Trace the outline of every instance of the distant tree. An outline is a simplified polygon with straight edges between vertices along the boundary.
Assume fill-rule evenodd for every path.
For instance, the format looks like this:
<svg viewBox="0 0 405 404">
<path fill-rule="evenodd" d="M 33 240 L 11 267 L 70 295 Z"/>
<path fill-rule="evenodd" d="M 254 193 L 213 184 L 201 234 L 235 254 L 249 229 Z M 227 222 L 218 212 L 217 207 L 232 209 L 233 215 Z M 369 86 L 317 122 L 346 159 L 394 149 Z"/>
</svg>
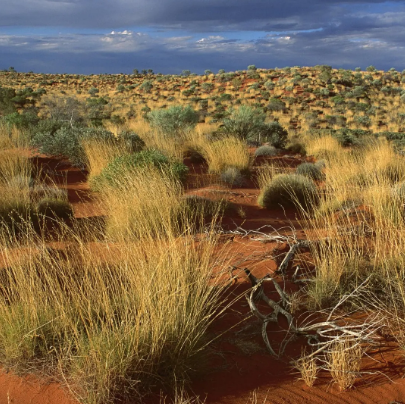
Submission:
<svg viewBox="0 0 405 404">
<path fill-rule="evenodd" d="M 224 69 L 220 69 L 218 72 L 218 74 L 224 74 L 225 72 L 225 70 Z"/>
<path fill-rule="evenodd" d="M 254 65 L 249 65 L 248 68 L 248 70 L 251 70 L 256 71 L 257 69 L 258 68 Z"/>
<path fill-rule="evenodd" d="M 367 67 L 366 70 L 366 71 L 370 72 L 374 72 L 378 70 L 372 65 L 371 65 Z"/>
<path fill-rule="evenodd" d="M 182 75 L 187 77 L 191 75 L 191 71 L 189 70 L 183 70 L 182 73 Z"/>
<path fill-rule="evenodd" d="M 153 73 L 153 69 L 148 69 L 147 72 L 148 74 L 152 75 Z"/>
<path fill-rule="evenodd" d="M 207 70 L 204 71 L 204 74 L 207 76 L 213 73 L 212 72 L 212 71 L 207 69 Z"/>
<path fill-rule="evenodd" d="M 139 74 L 139 70 L 137 69 L 133 69 L 133 73 L 134 75 L 138 75 Z"/>
<path fill-rule="evenodd" d="M 143 75 L 147 75 L 148 71 L 145 69 L 144 68 L 141 72 Z"/>
</svg>

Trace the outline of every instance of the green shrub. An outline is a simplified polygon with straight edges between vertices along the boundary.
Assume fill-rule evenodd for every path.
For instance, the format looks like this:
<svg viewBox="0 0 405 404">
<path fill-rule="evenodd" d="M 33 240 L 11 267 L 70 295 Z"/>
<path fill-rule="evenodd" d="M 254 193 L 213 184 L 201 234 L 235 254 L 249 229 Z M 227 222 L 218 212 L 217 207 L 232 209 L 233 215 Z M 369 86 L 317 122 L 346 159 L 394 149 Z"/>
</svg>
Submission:
<svg viewBox="0 0 405 404">
<path fill-rule="evenodd" d="M 236 109 L 231 109 L 228 116 L 224 120 L 219 132 L 229 135 L 235 136 L 242 140 L 246 140 L 262 142 L 269 142 L 274 146 L 280 148 L 284 147 L 287 139 L 288 133 L 278 122 L 265 123 L 265 115 L 262 110 L 243 105 Z"/>
<path fill-rule="evenodd" d="M 265 115 L 262 110 L 253 108 L 249 106 L 243 105 L 236 109 L 232 108 L 229 112 L 228 117 L 223 120 L 221 130 L 224 134 L 235 136 L 242 140 L 245 140 L 249 138 L 256 137 L 261 131 L 263 127 L 265 119 Z"/>
<path fill-rule="evenodd" d="M 286 144 L 288 136 L 288 132 L 277 122 L 269 122 L 271 123 L 266 123 L 262 126 L 260 134 L 260 140 L 271 143 L 271 145 L 277 148 L 284 148 Z"/>
<path fill-rule="evenodd" d="M 72 218 L 74 214 L 72 207 L 68 201 L 59 199 L 48 198 L 44 198 L 39 201 L 36 206 L 36 212 L 40 218 L 49 219 L 59 219 L 66 220 Z"/>
<path fill-rule="evenodd" d="M 303 163 L 298 166 L 296 170 L 296 174 L 302 175 L 306 177 L 316 181 L 324 179 L 323 178 L 323 174 L 321 168 L 315 164 L 311 163 Z"/>
<path fill-rule="evenodd" d="M 182 163 L 170 161 L 168 157 L 158 150 L 152 149 L 148 149 L 140 152 L 122 156 L 116 158 L 107 165 L 100 174 L 92 179 L 90 185 L 95 190 L 101 190 L 103 186 L 119 186 L 121 177 L 135 170 L 140 167 L 153 166 L 171 174 L 177 180 L 184 181 L 188 172 L 188 168 Z"/>
<path fill-rule="evenodd" d="M 173 106 L 169 108 L 151 111 L 147 114 L 147 118 L 152 128 L 156 129 L 169 136 L 175 136 L 189 131 L 195 127 L 199 119 L 198 113 L 189 106 L 184 107 L 182 106 Z"/>
<path fill-rule="evenodd" d="M 268 145 L 264 145 L 256 149 L 255 154 L 254 152 L 255 157 L 266 156 L 273 156 L 277 155 L 277 150 L 274 146 Z"/>
<path fill-rule="evenodd" d="M 349 129 L 344 128 L 337 131 L 333 132 L 333 136 L 337 139 L 340 145 L 344 147 L 361 145 L 360 144 L 360 142 L 358 138 L 354 132 Z"/>
<path fill-rule="evenodd" d="M 103 129 L 91 128 L 84 128 L 66 127 L 64 126 L 54 132 L 50 131 L 35 134 L 32 140 L 32 145 L 38 148 L 41 153 L 59 157 L 65 157 L 69 159 L 72 165 L 82 167 L 84 168 L 87 164 L 86 156 L 83 148 L 81 144 L 81 140 L 86 139 L 91 139 L 95 138 L 107 141 L 111 141 L 115 142 L 116 140 L 112 133 Z"/>
<path fill-rule="evenodd" d="M 220 175 L 221 181 L 231 186 L 241 187 L 245 185 L 246 181 L 246 179 L 241 170 L 235 167 L 227 167 L 222 171 Z"/>
<path fill-rule="evenodd" d="M 270 209 L 277 208 L 281 206 L 286 208 L 291 207 L 297 207 L 297 204 L 301 206 L 304 210 L 309 210 L 318 203 L 319 197 L 315 183 L 310 179 L 301 175 L 295 174 L 281 174 L 274 177 L 270 183 L 262 189 L 258 199 L 258 204 L 263 207 Z"/>
<path fill-rule="evenodd" d="M 281 100 L 277 98 L 272 98 L 269 100 L 269 104 L 267 105 L 267 109 L 272 112 L 283 111 L 286 109 L 286 104 Z"/>
<path fill-rule="evenodd" d="M 119 141 L 123 141 L 125 145 L 125 149 L 130 153 L 135 153 L 140 151 L 145 147 L 145 143 L 141 137 L 135 133 L 130 131 L 123 131 L 118 135 L 118 139 Z"/>
<path fill-rule="evenodd" d="M 297 142 L 293 143 L 286 148 L 287 151 L 293 154 L 299 154 L 302 156 L 306 156 L 307 153 L 305 145 L 301 143 Z"/>
</svg>

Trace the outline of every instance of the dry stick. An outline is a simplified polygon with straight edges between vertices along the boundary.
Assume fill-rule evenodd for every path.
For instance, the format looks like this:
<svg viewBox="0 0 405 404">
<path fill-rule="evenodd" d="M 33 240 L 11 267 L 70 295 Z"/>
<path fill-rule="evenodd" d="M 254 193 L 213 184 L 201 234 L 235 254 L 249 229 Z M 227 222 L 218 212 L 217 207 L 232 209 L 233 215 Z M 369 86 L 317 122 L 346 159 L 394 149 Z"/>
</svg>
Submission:
<svg viewBox="0 0 405 404">
<path fill-rule="evenodd" d="M 302 247 L 308 247 L 310 244 L 310 242 L 306 240 L 301 240 L 303 241 L 298 241 L 297 243 L 292 245 L 289 251 L 284 258 L 277 271 L 275 271 L 283 276 L 284 276 L 289 263 L 294 257 L 297 251 Z"/>
<path fill-rule="evenodd" d="M 363 342 L 371 343 L 375 343 L 375 333 L 382 325 L 383 318 L 366 324 L 366 323 L 350 325 L 338 325 L 335 321 L 331 321 L 333 313 L 350 297 L 352 297 L 368 282 L 368 278 L 352 292 L 348 295 L 345 295 L 332 309 L 326 321 L 321 322 L 298 327 L 294 323 L 294 317 L 278 303 L 266 296 L 264 292 L 263 285 L 265 281 L 271 280 L 275 286 L 283 304 L 287 306 L 289 302 L 287 296 L 275 280 L 268 275 L 261 279 L 254 277 L 247 268 L 243 268 L 252 283 L 252 289 L 250 295 L 246 297 L 250 308 L 252 312 L 262 323 L 262 337 L 267 348 L 272 355 L 279 357 L 284 351 L 289 339 L 285 343 L 277 356 L 271 345 L 267 333 L 267 326 L 269 322 L 278 322 L 278 314 L 282 314 L 286 319 L 292 334 L 305 336 L 309 345 L 315 347 L 319 347 L 315 351 L 305 357 L 308 359 L 320 353 L 327 351 L 334 343 L 338 342 L 343 338 L 351 338 L 355 341 L 357 345 Z M 282 264 L 285 269 L 292 258 L 299 247 L 305 245 L 309 245 L 307 241 L 294 244 L 284 259 Z M 273 309 L 272 314 L 266 315 L 262 314 L 258 309 L 255 302 L 260 299 Z M 325 341 L 320 341 L 319 337 L 327 340 Z M 309 334 L 314 330 L 316 334 Z M 333 331 L 334 335 L 327 335 Z M 310 342 L 313 340 L 317 341 L 314 343 Z"/>
</svg>

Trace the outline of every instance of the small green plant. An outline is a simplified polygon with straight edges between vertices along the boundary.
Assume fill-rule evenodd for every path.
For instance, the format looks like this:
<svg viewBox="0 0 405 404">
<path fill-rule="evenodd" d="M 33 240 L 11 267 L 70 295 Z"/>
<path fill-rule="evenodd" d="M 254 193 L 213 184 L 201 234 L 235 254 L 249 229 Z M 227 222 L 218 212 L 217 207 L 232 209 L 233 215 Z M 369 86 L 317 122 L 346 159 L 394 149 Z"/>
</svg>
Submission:
<svg viewBox="0 0 405 404">
<path fill-rule="evenodd" d="M 312 180 L 304 176 L 296 174 L 281 174 L 274 177 L 271 182 L 263 187 L 258 198 L 258 204 L 263 207 L 271 209 L 282 207 L 295 207 L 299 206 L 305 210 L 309 210 L 318 203 L 319 197 L 316 185 Z"/>
</svg>

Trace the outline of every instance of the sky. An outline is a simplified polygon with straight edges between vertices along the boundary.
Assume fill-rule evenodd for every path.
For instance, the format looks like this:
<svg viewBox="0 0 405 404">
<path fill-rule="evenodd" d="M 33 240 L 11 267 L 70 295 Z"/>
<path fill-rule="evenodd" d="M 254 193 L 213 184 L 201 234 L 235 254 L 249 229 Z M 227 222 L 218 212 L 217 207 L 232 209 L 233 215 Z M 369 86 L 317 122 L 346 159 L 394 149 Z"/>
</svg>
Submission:
<svg viewBox="0 0 405 404">
<path fill-rule="evenodd" d="M 90 0 L 0 0 L 0 70 L 12 67 L 21 72 L 93 74 L 108 73 L 132 73 L 133 69 L 153 69 L 154 73 L 179 74 L 185 69 L 200 74 L 207 70 L 217 72 L 220 68 L 227 71 L 244 70 L 249 64 L 268 69 L 277 67 L 327 65 L 337 68 L 365 68 L 370 65 L 386 70 L 393 67 L 400 71 L 405 70 L 405 1 L 353 0 Z"/>
</svg>

